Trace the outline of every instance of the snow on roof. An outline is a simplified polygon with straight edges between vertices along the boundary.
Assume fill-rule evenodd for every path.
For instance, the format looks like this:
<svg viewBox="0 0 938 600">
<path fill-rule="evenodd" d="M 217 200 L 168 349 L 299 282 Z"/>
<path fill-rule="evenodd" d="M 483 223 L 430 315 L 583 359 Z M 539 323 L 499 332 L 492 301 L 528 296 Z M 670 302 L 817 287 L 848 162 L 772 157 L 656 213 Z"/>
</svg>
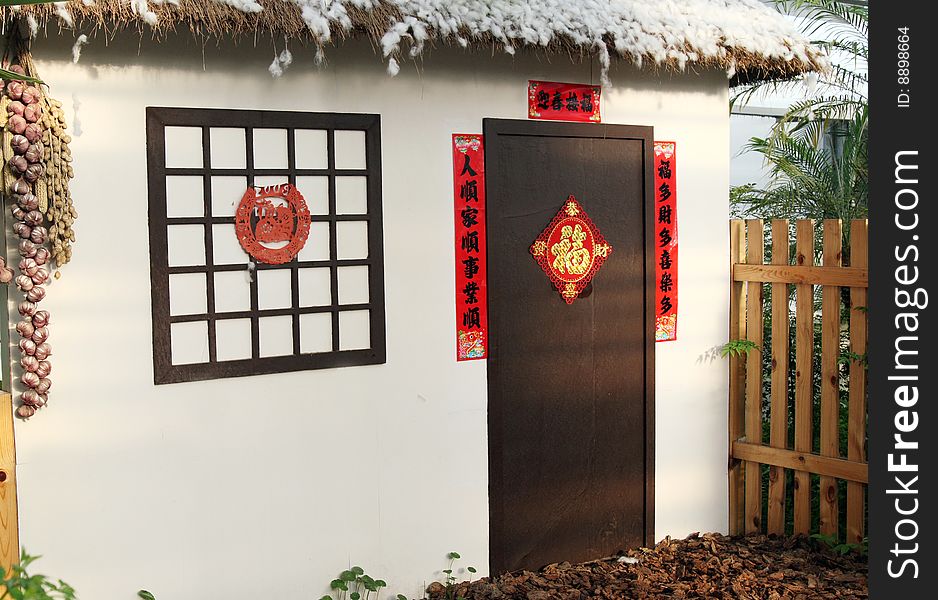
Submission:
<svg viewBox="0 0 938 600">
<path fill-rule="evenodd" d="M 616 56 L 641 66 L 681 71 L 690 66 L 725 69 L 731 77 L 747 81 L 789 77 L 826 68 L 827 59 L 800 34 L 789 21 L 756 0 L 203 0 L 73 0 L 49 6 L 33 6 L 18 11 L 34 30 L 45 22 L 57 20 L 61 26 L 82 33 L 101 31 L 110 33 L 129 25 L 161 35 L 186 26 L 195 36 L 220 38 L 262 33 L 313 43 L 321 49 L 339 39 L 365 35 L 379 45 L 392 75 L 396 73 L 400 59 L 419 55 L 427 44 L 442 42 L 465 47 L 494 46 L 510 54 L 529 48 L 598 58 L 605 78 L 610 62 Z M 4 9 L 5 21 L 11 16 L 10 9 Z"/>
</svg>

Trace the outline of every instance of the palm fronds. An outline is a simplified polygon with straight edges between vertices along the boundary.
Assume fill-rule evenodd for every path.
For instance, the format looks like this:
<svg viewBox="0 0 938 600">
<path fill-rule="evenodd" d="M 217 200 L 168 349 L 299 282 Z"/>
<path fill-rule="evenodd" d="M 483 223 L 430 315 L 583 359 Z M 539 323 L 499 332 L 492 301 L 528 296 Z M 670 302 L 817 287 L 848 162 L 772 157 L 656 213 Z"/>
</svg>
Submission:
<svg viewBox="0 0 938 600">
<path fill-rule="evenodd" d="M 763 155 L 771 178 L 766 186 L 746 185 L 731 189 L 731 203 L 735 215 L 768 218 L 830 218 L 849 219 L 866 217 L 868 204 L 868 109 L 866 60 L 868 56 L 868 7 L 834 0 L 776 0 L 779 11 L 798 16 L 807 35 L 825 34 L 827 39 L 814 43 L 837 57 L 832 67 L 820 76 L 816 84 L 812 81 L 790 81 L 777 84 L 757 84 L 737 89 L 732 102 L 746 102 L 759 92 L 794 92 L 798 86 L 819 90 L 790 105 L 766 138 L 753 138 L 744 149 Z"/>
</svg>

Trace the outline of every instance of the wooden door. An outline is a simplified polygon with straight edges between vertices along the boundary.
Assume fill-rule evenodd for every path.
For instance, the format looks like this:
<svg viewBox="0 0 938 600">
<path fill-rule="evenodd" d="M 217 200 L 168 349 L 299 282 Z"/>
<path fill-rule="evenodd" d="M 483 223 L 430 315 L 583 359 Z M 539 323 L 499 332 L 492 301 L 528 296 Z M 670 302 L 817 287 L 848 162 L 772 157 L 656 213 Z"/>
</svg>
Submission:
<svg viewBox="0 0 938 600">
<path fill-rule="evenodd" d="M 487 178 L 488 296 L 491 338 L 488 362 L 490 527 L 490 568 L 494 573 L 523 568 L 536 568 L 555 561 L 581 561 L 613 555 L 620 550 L 653 543 L 654 386 L 653 129 L 646 127 L 485 119 L 484 126 Z M 614 250 L 579 298 L 567 305 L 528 250 L 570 195 L 574 195 Z"/>
</svg>

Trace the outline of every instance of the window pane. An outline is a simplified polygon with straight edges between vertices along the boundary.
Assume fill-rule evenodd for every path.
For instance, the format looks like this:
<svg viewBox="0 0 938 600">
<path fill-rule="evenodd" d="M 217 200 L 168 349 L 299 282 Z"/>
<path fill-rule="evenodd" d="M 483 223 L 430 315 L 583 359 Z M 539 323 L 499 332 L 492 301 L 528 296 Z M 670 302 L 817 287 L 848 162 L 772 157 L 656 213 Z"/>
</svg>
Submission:
<svg viewBox="0 0 938 600">
<path fill-rule="evenodd" d="M 207 321 L 175 323 L 171 324 L 171 342 L 172 364 L 188 364 L 208 362 L 208 344 Z"/>
<path fill-rule="evenodd" d="M 222 319 L 216 321 L 216 357 L 218 361 L 234 360 L 252 358 L 251 319 Z"/>
<path fill-rule="evenodd" d="M 216 168 L 245 168 L 246 164 L 245 130 L 241 128 L 210 128 L 210 135 L 211 167 Z"/>
<path fill-rule="evenodd" d="M 202 129 L 198 127 L 184 127 L 168 126 L 164 128 L 165 162 L 167 168 L 202 168 L 203 157 L 202 144 Z"/>
<path fill-rule="evenodd" d="M 204 227 L 200 225 L 175 225 L 167 227 L 168 260 L 169 266 L 192 266 L 205 264 L 205 254 Z"/>
<path fill-rule="evenodd" d="M 361 310 L 357 311 L 343 311 L 339 313 L 339 332 L 340 350 L 346 350 L 365 349 L 370 348 L 370 311 L 366 310 Z"/>
<path fill-rule="evenodd" d="M 253 129 L 254 168 L 259 169 L 288 169 L 287 140 L 287 131 L 283 129 Z"/>
<path fill-rule="evenodd" d="M 335 165 L 337 169 L 366 169 L 365 131 L 337 130 L 335 133 Z"/>
</svg>

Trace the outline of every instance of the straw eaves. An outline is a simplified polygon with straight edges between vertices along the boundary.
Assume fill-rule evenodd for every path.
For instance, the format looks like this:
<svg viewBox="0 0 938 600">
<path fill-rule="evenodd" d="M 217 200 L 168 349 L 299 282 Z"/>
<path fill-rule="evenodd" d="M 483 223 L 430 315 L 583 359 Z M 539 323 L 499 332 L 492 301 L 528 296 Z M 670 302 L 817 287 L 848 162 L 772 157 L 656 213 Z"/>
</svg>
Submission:
<svg viewBox="0 0 938 600">
<path fill-rule="evenodd" d="M 418 56 L 426 44 L 442 43 L 468 47 L 498 47 L 511 54 L 524 47 L 583 57 L 597 56 L 605 74 L 613 56 L 650 68 L 682 71 L 689 67 L 723 69 L 738 81 L 782 79 L 825 69 L 828 59 L 781 16 L 754 0 L 658 0 L 650 4 L 641 0 L 425 0 L 161 0 L 74 0 L 56 5 L 38 5 L 14 11 L 4 7 L 2 14 L 5 21 L 31 14 L 41 28 L 57 23 L 80 33 L 114 36 L 132 33 L 155 36 L 160 39 L 186 32 L 201 39 L 225 39 L 271 35 L 324 47 L 338 40 L 358 36 L 370 38 L 390 62 L 403 56 Z"/>
</svg>

